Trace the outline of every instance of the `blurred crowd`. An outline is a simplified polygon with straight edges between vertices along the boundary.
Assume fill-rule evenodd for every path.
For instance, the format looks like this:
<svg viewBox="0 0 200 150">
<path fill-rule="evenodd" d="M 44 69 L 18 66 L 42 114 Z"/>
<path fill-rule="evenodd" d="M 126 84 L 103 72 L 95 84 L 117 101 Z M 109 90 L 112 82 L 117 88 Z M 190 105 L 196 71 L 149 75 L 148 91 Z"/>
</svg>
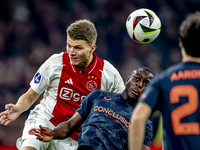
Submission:
<svg viewBox="0 0 200 150">
<path fill-rule="evenodd" d="M 96 52 L 99 57 L 106 59 L 112 63 L 119 71 L 124 79 L 130 74 L 132 70 L 140 66 L 146 66 L 152 69 L 155 74 L 160 72 L 168 67 L 181 61 L 180 50 L 178 46 L 178 27 L 187 14 L 195 11 L 200 8 L 200 0 L 110 0 L 2 0 L 0 3 L 0 112 L 4 111 L 4 105 L 8 103 L 16 103 L 17 99 L 29 88 L 29 83 L 39 67 L 48 57 L 55 53 L 59 53 L 66 50 L 66 29 L 69 24 L 79 19 L 89 19 L 94 23 L 98 31 L 97 48 Z M 148 44 L 139 44 L 135 42 L 128 36 L 125 25 L 128 15 L 133 11 L 140 8 L 147 8 L 153 10 L 161 20 L 162 25 L 160 34 L 156 40 Z M 27 111 L 17 120 L 6 127 L 0 125 L 0 145 L 12 146 L 15 145 L 16 140 L 22 133 L 23 125 L 29 111 Z"/>
</svg>

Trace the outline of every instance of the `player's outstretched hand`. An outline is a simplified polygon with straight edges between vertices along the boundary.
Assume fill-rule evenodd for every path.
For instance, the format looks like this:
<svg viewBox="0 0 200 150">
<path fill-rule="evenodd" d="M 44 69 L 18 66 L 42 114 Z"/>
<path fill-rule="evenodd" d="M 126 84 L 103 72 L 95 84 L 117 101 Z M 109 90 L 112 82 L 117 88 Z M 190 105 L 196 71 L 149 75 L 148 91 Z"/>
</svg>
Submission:
<svg viewBox="0 0 200 150">
<path fill-rule="evenodd" d="M 53 138 L 53 134 L 52 130 L 46 127 L 44 127 L 40 125 L 39 124 L 39 129 L 37 129 L 35 133 L 36 139 L 41 140 L 39 141 L 47 142 L 52 140 Z"/>
<path fill-rule="evenodd" d="M 5 106 L 6 111 L 5 109 L 5 111 L 0 113 L 0 124 L 2 124 L 6 126 L 7 125 L 11 122 L 17 119 L 21 113 L 20 111 L 20 107 L 16 105 L 12 104 L 8 104 L 6 105 Z"/>
</svg>

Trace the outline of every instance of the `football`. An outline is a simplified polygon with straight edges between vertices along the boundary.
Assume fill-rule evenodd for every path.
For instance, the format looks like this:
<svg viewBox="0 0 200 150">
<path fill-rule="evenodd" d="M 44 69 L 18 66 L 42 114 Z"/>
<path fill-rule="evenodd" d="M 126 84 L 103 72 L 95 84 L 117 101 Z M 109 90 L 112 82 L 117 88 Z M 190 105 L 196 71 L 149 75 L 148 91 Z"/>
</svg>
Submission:
<svg viewBox="0 0 200 150">
<path fill-rule="evenodd" d="M 159 18 L 153 11 L 148 9 L 143 8 L 134 11 L 129 15 L 126 21 L 126 26 L 127 32 L 131 39 L 138 43 L 145 44 L 149 43 L 156 39 L 158 36 L 161 30 L 161 22 Z"/>
</svg>

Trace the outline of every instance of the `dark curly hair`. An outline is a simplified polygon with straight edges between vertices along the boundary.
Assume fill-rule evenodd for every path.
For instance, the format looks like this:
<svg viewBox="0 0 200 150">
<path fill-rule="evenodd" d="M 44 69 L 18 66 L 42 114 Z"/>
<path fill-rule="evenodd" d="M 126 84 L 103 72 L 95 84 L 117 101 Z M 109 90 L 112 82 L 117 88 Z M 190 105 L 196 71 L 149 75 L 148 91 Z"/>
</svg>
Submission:
<svg viewBox="0 0 200 150">
<path fill-rule="evenodd" d="M 192 14 L 189 14 L 187 18 L 183 21 L 179 29 L 179 34 L 180 40 L 182 43 L 185 49 L 185 52 L 189 55 L 195 57 L 200 57 L 200 24 L 200 11 L 198 11 Z"/>
</svg>

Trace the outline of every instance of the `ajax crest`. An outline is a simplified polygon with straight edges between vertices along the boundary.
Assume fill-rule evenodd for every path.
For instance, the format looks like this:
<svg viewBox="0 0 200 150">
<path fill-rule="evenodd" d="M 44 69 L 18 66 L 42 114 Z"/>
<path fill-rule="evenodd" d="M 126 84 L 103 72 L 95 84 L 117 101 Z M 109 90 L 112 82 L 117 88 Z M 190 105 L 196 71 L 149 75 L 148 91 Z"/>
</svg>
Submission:
<svg viewBox="0 0 200 150">
<path fill-rule="evenodd" d="M 93 91 L 93 90 L 97 89 L 97 84 L 94 80 L 90 80 L 86 85 L 86 87 L 89 91 Z"/>
</svg>

